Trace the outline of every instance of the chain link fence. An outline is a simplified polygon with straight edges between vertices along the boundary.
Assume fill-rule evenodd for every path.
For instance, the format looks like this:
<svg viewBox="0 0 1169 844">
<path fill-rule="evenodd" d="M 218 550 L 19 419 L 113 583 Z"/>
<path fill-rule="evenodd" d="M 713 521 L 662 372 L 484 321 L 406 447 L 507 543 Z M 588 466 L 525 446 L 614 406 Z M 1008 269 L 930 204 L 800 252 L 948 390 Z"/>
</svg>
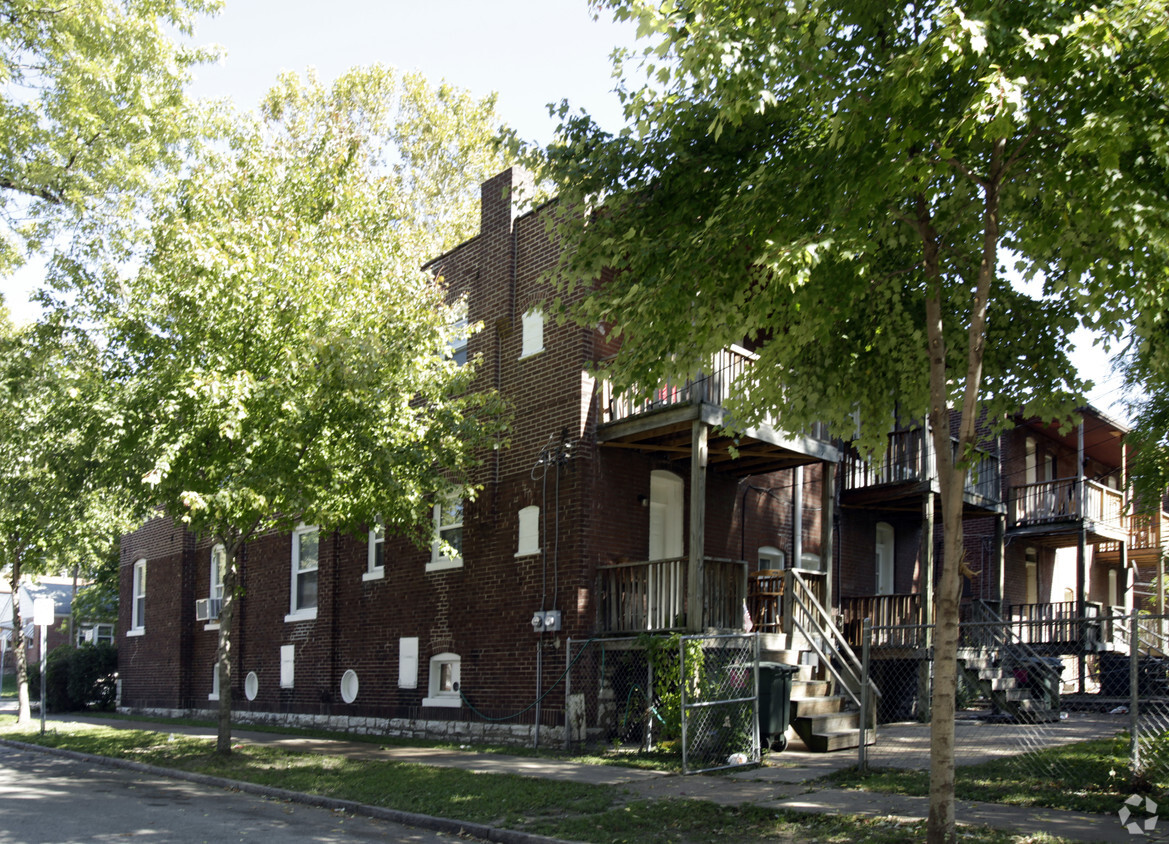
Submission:
<svg viewBox="0 0 1169 844">
<path fill-rule="evenodd" d="M 1065 612 L 1044 616 L 1034 613 L 1000 618 L 969 612 L 960 627 L 956 690 L 955 759 L 958 766 L 995 762 L 1003 776 L 1020 775 L 1073 783 L 1085 775 L 1074 752 L 1059 752 L 1057 748 L 1104 739 L 1124 746 L 1119 759 L 1134 783 L 1158 784 L 1169 781 L 1169 618 L 1139 614 L 1096 612 L 1079 616 Z M 867 747 L 862 746 L 858 759 L 863 767 L 929 770 L 931 697 L 936 676 L 932 655 L 933 629 L 927 625 L 865 626 L 865 671 L 880 693 L 875 699 L 876 727 Z"/>
<path fill-rule="evenodd" d="M 686 773 L 760 762 L 757 722 L 757 669 L 758 637 L 746 635 L 714 636 L 687 636 L 675 635 L 567 641 L 568 672 L 565 684 L 565 748 L 572 750 L 601 747 L 624 752 L 662 751 L 680 753 Z"/>
</svg>

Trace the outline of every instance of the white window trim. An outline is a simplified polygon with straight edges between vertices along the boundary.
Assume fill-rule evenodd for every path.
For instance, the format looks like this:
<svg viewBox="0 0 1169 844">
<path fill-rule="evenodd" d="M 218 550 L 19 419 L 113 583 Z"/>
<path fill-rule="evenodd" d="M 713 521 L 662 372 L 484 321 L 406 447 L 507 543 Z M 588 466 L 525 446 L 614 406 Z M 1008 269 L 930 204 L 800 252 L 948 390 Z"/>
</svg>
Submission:
<svg viewBox="0 0 1169 844">
<path fill-rule="evenodd" d="M 526 359 L 542 353 L 545 349 L 544 336 L 544 315 L 541 306 L 533 306 L 524 313 L 521 319 L 521 349 L 520 360 Z M 526 346 L 529 340 L 530 334 L 534 334 L 537 326 L 539 330 L 539 343 L 538 348 L 530 349 Z"/>
<path fill-rule="evenodd" d="M 443 550 L 441 546 L 441 528 L 451 529 L 456 527 L 462 528 L 465 523 L 465 512 L 464 520 L 457 523 L 445 526 L 441 525 L 442 503 L 436 503 L 433 507 L 433 522 L 435 537 L 432 542 L 431 557 L 425 568 L 425 572 L 433 572 L 459 568 L 463 568 L 463 557 L 448 557 L 443 555 Z M 452 498 L 447 501 L 456 501 L 456 498 Z"/>
<path fill-rule="evenodd" d="M 226 550 L 222 544 L 217 543 L 211 548 L 209 567 L 209 590 L 208 597 L 213 601 L 218 600 L 220 604 L 220 612 L 222 607 L 223 591 L 223 585 L 222 581 L 223 573 L 222 569 L 226 564 Z M 217 612 L 216 619 L 206 622 L 203 629 L 207 631 L 215 631 L 220 629 Z M 216 551 L 223 552 L 223 561 L 222 565 L 216 561 Z"/>
<path fill-rule="evenodd" d="M 461 656 L 450 652 L 439 654 L 431 658 L 429 663 L 428 694 L 422 701 L 422 707 L 435 707 L 458 708 L 462 706 L 462 700 L 459 691 L 461 687 Z M 452 664 L 452 678 L 454 686 L 454 691 L 440 691 L 439 684 L 441 673 L 441 667 L 445 664 Z"/>
<path fill-rule="evenodd" d="M 518 533 L 516 558 L 541 554 L 540 542 L 539 521 L 540 512 L 537 504 L 522 508 L 518 513 L 517 526 Z M 534 535 L 532 539 L 533 547 L 525 547 L 525 526 L 534 528 Z M 532 520 L 535 524 L 531 525 Z"/>
<path fill-rule="evenodd" d="M 384 579 L 384 564 L 385 532 L 383 524 L 369 530 L 367 548 L 367 568 L 362 577 L 362 581 L 368 581 Z M 379 543 L 382 547 L 383 557 L 383 565 L 379 566 L 374 565 L 376 547 Z"/>
<path fill-rule="evenodd" d="M 317 605 L 310 608 L 297 608 L 296 603 L 296 590 L 298 574 L 304 573 L 299 569 L 299 550 L 300 536 L 307 533 L 318 532 L 318 566 L 316 570 L 319 574 L 319 556 L 320 546 L 319 527 L 301 524 L 293 533 L 290 567 L 290 592 L 289 613 L 284 617 L 284 622 L 295 622 L 313 620 L 317 619 Z"/>
<path fill-rule="evenodd" d="M 219 700 L 219 669 L 220 663 L 217 661 L 213 666 L 213 673 L 212 690 L 208 696 L 208 700 L 217 701 Z"/>
<path fill-rule="evenodd" d="M 132 575 L 131 621 L 130 630 L 127 631 L 126 636 L 140 636 L 145 634 L 145 619 L 138 616 L 145 615 L 147 562 L 144 558 L 138 560 L 134 563 Z M 139 574 L 141 570 L 141 592 L 139 592 Z M 141 611 L 138 607 L 141 599 Z"/>
<path fill-rule="evenodd" d="M 454 334 L 449 342 L 448 349 L 448 354 L 460 367 L 465 366 L 469 359 L 469 324 L 465 304 L 461 304 L 458 310 L 459 315 L 453 326 Z M 458 360 L 460 353 L 464 356 L 462 361 Z"/>
</svg>

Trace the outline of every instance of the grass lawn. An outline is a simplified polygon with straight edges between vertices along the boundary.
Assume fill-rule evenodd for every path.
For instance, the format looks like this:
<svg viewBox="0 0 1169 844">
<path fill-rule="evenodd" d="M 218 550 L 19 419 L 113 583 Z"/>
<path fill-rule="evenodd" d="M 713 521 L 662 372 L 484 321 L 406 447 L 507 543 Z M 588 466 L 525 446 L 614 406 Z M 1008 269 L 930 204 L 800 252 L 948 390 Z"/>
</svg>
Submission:
<svg viewBox="0 0 1169 844">
<path fill-rule="evenodd" d="M 859 840 L 890 844 L 925 840 L 924 823 L 904 824 L 886 819 L 867 820 L 846 816 L 810 816 L 751 807 L 722 807 L 705 801 L 669 799 L 643 800 L 620 788 L 560 782 L 508 775 L 472 773 L 411 763 L 366 760 L 293 752 L 276 747 L 243 745 L 226 761 L 213 753 L 213 740 L 158 732 L 58 722 L 41 738 L 38 726 L 16 729 L 14 717 L 0 718 L 0 737 L 54 746 L 352 800 L 407 811 L 489 824 L 583 842 L 665 844 L 669 842 L 850 842 Z M 1053 841 L 1058 839 L 1013 836 L 996 830 L 963 830 L 962 841 L 995 843 Z"/>
<path fill-rule="evenodd" d="M 1107 814 L 1115 814 L 1123 801 L 1136 790 L 1160 796 L 1169 793 L 1169 770 L 1164 766 L 1153 766 L 1153 779 L 1134 784 L 1128 772 L 1129 739 L 1126 733 L 1113 738 L 1093 740 L 1055 747 L 976 765 L 957 767 L 955 774 L 955 789 L 957 798 L 1032 807 L 1041 807 Z M 881 769 L 862 774 L 852 767 L 830 775 L 826 780 L 835 786 L 922 796 L 929 794 L 928 772 L 896 769 Z"/>
</svg>

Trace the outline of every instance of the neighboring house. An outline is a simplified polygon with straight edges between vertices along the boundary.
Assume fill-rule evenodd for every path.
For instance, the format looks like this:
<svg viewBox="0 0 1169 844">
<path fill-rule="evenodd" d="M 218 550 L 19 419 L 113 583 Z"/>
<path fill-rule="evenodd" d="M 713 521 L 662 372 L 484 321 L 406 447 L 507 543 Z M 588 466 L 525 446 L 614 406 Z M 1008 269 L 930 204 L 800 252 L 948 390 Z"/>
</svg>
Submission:
<svg viewBox="0 0 1169 844">
<path fill-rule="evenodd" d="M 855 727 L 834 710 L 857 705 L 860 679 L 849 673 L 863 618 L 905 629 L 875 644 L 874 658 L 928 676 L 928 645 L 915 625 L 929 620 L 927 595 L 940 560 L 941 522 L 930 440 L 921 426 L 894 431 L 883 463 L 866 462 L 818 429 L 797 438 L 764 425 L 730 437 L 719 428 L 735 377 L 755 359 L 748 346 L 727 347 L 700 373 L 637 401 L 588 375 L 589 367 L 617 351 L 602 331 L 543 319 L 558 255 L 546 229 L 556 203 L 519 215 L 512 200 L 523 176 L 511 170 L 483 184 L 480 234 L 431 263 L 484 329 L 452 353 L 481 358 L 478 381 L 499 391 L 515 407 L 510 448 L 489 454 L 474 481 L 483 487 L 475 501 L 434 501 L 435 530 L 445 542 L 423 550 L 375 528 L 362 540 L 303 526 L 290 534 L 267 534 L 246 545 L 240 557 L 241 599 L 236 606 L 236 711 L 241 720 L 298 721 L 351 729 L 410 734 L 475 735 L 470 722 L 523 711 L 561 676 L 565 641 L 669 631 L 741 630 L 745 603 L 768 659 L 820 665 L 800 675 L 793 692 L 793 724 L 808 746 L 825 750 L 856 744 Z M 967 538 L 966 618 L 1036 618 L 1071 607 L 1133 606 L 1123 505 L 1123 429 L 1089 409 L 1079 432 L 1026 423 L 983 443 L 964 497 Z M 122 540 L 119 664 L 122 709 L 177 714 L 214 707 L 223 550 L 165 519 L 155 519 Z M 544 699 L 540 723 L 552 727 L 565 722 L 564 697 Z M 913 695 L 886 694 L 887 710 L 920 707 Z M 531 735 L 527 726 L 515 730 L 516 741 Z"/>
<path fill-rule="evenodd" d="M 68 625 L 74 592 L 73 578 L 44 576 L 36 579 L 25 578 L 19 589 L 19 607 L 27 641 L 27 657 L 30 663 L 39 663 L 41 651 L 40 631 L 33 624 L 33 611 L 35 599 L 48 596 L 54 601 L 54 622 L 48 630 L 48 652 L 69 641 Z M 15 640 L 11 586 L 5 577 L 0 585 L 0 635 L 6 639 L 3 673 L 13 673 L 15 669 L 15 660 L 12 654 L 12 644 Z M 91 630 L 101 629 L 103 640 L 113 642 L 113 624 L 96 625 L 91 623 L 85 628 Z"/>
</svg>

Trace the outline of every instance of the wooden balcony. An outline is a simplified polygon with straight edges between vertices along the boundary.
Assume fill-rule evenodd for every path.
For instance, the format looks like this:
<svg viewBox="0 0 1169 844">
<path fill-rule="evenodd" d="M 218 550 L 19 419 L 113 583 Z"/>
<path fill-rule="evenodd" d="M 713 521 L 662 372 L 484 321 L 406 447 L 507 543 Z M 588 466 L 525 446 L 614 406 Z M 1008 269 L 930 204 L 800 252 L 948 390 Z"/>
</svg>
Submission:
<svg viewBox="0 0 1169 844">
<path fill-rule="evenodd" d="M 598 632 L 604 634 L 633 634 L 645 632 L 661 632 L 686 629 L 689 609 L 688 598 L 688 558 L 674 558 L 662 560 L 624 563 L 598 567 Z M 730 630 L 742 628 L 742 605 L 746 597 L 747 561 L 705 557 L 704 562 L 704 605 L 701 627 Z"/>
<path fill-rule="evenodd" d="M 1044 603 L 1014 604 L 1007 606 L 1004 620 L 1010 626 L 1014 640 L 1028 645 L 1037 652 L 1043 654 L 1070 654 L 1082 651 L 1091 652 L 1122 649 L 1125 634 L 1122 628 L 1128 614 L 1124 607 L 1111 607 L 1088 601 L 1084 606 L 1082 616 L 1079 605 L 1074 601 Z"/>
<path fill-rule="evenodd" d="M 891 503 L 918 497 L 927 492 L 938 492 L 936 465 L 932 440 L 923 428 L 890 432 L 887 450 L 879 459 L 865 459 L 853 450 L 845 454 L 843 472 L 843 491 L 855 505 Z M 975 453 L 964 482 L 964 500 L 968 509 L 1002 512 L 1000 470 L 997 456 L 979 448 Z M 954 460 L 958 458 L 956 441 L 952 441 Z"/>
<path fill-rule="evenodd" d="M 1090 480 L 1072 477 L 1018 486 L 1012 489 L 1008 514 L 1008 530 L 1018 536 L 1025 535 L 1039 543 L 1059 546 L 1075 544 L 1081 525 L 1086 529 L 1089 543 L 1126 540 L 1128 536 L 1127 519 L 1124 512 L 1124 497 L 1121 492 Z"/>
<path fill-rule="evenodd" d="M 675 460 L 688 460 L 692 447 L 691 436 L 693 423 L 697 421 L 709 426 L 712 432 L 708 446 L 708 465 L 720 471 L 740 476 L 769 472 L 823 460 L 837 462 L 841 457 L 823 426 L 816 425 L 809 431 L 795 435 L 783 432 L 772 417 L 753 427 L 738 426 L 725 407 L 726 401 L 734 396 L 736 383 L 753 365 L 757 356 L 748 350 L 733 346 L 716 354 L 707 369 L 677 383 L 669 383 L 648 391 L 639 387 L 619 393 L 608 380 L 600 382 L 598 441 L 607 447 L 630 448 Z M 721 429 L 737 429 L 733 436 Z"/>
<path fill-rule="evenodd" d="M 1155 568 L 1165 550 L 1165 544 L 1169 539 L 1169 514 L 1163 511 L 1131 513 L 1128 517 L 1128 537 L 1127 556 L 1130 563 L 1146 567 L 1150 570 L 1141 574 L 1141 579 L 1155 576 Z M 1109 563 L 1120 563 L 1120 546 L 1118 542 L 1107 542 L 1100 545 L 1097 550 L 1101 561 Z"/>
</svg>

